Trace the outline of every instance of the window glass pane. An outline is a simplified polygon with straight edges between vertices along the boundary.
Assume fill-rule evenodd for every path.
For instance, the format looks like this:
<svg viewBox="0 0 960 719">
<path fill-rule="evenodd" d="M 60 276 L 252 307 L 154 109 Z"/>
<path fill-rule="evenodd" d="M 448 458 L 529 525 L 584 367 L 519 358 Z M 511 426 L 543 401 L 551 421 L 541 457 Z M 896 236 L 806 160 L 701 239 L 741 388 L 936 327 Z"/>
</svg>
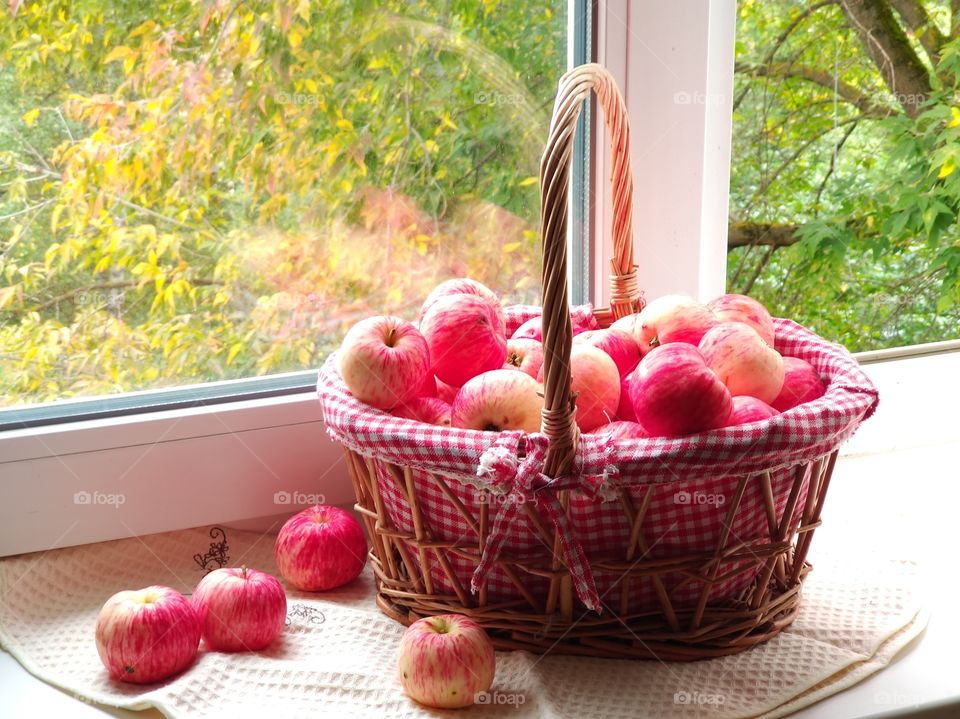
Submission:
<svg viewBox="0 0 960 719">
<path fill-rule="evenodd" d="M 960 334 L 960 231 L 956 220 L 960 202 L 960 111 L 957 98 L 960 79 L 960 19 L 952 16 L 947 0 L 895 3 L 762 2 L 739 0 L 738 13 L 728 285 L 731 291 L 753 293 L 779 315 L 792 317 L 857 351 L 957 338 Z"/>
<path fill-rule="evenodd" d="M 0 12 L 0 404 L 9 405 L 314 368 L 356 318 L 386 312 L 413 317 L 432 285 L 451 276 L 473 276 L 514 302 L 537 302 L 539 287 L 538 166 L 558 78 L 566 66 L 566 1 L 546 0 L 526 2 L 397 0 L 212 2 L 22 2 Z"/>
</svg>

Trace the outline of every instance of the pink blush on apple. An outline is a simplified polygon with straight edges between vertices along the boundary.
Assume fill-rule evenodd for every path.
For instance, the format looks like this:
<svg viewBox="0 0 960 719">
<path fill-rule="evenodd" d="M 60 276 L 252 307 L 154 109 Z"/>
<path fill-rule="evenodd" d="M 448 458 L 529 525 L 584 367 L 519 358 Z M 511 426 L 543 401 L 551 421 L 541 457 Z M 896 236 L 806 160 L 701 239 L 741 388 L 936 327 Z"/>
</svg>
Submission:
<svg viewBox="0 0 960 719">
<path fill-rule="evenodd" d="M 275 557 L 282 576 L 297 589 L 314 592 L 328 590 L 342 585 L 352 580 L 360 574 L 366 562 L 367 546 L 363 530 L 358 521 L 347 511 L 338 507 L 326 505 L 316 505 L 306 509 L 287 520 L 278 534 L 275 545 Z"/>
<path fill-rule="evenodd" d="M 195 608 L 180 592 L 165 586 L 152 586 L 140 590 L 119 592 L 110 597 L 101 609 L 96 621 L 95 638 L 98 653 L 111 678 L 121 681 L 138 684 L 148 684 L 162 680 L 180 672 L 192 663 L 197 653 L 201 635 L 200 623 Z"/>
</svg>

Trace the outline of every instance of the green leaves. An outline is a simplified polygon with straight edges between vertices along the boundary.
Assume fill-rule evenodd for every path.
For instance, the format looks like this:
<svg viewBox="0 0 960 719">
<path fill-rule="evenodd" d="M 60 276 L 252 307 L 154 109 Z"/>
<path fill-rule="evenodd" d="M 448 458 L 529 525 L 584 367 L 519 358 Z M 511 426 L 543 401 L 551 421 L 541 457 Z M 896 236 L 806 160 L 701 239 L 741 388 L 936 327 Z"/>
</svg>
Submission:
<svg viewBox="0 0 960 719">
<path fill-rule="evenodd" d="M 552 14 L 553 0 L 518 3 L 406 0 L 332 2 L 216 3 L 164 0 L 145 11 L 135 4 L 54 2 L 29 4 L 0 31 L 0 96 L 18 101 L 0 104 L 0 126 L 15 126 L 25 142 L 0 132 L 0 216 L 17 214 L 0 226 L 0 402 L 65 396 L 302 368 L 319 362 L 355 315 L 390 310 L 410 315 L 437 279 L 465 273 L 530 300 L 539 276 L 537 170 L 551 101 L 565 64 L 565 19 Z"/>
<path fill-rule="evenodd" d="M 728 266 L 732 292 L 750 290 L 779 314 L 809 321 L 816 328 L 856 350 L 956 337 L 960 319 L 956 249 L 960 240 L 957 217 L 960 212 L 960 117 L 960 37 L 945 43 L 929 96 L 916 120 L 907 116 L 838 6 L 803 4 L 788 14 L 776 4 L 740 1 L 737 61 L 748 68 L 771 62 L 787 70 L 786 76 L 737 74 L 735 91 L 738 104 L 734 114 L 731 214 L 739 222 L 797 224 L 800 242 L 785 248 L 748 247 L 731 251 Z"/>
</svg>

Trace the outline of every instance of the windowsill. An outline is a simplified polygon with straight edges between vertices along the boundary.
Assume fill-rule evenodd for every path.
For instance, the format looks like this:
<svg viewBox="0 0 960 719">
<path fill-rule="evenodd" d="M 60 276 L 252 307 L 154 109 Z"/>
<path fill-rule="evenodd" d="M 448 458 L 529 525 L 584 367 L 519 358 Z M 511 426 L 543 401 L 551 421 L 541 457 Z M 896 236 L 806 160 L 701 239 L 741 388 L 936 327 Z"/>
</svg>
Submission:
<svg viewBox="0 0 960 719">
<path fill-rule="evenodd" d="M 930 717 L 960 715 L 960 700 L 955 675 L 955 637 L 960 635 L 960 619 L 956 614 L 948 575 L 936 569 L 953 565 L 947 533 L 960 502 L 960 486 L 949 479 L 956 476 L 955 462 L 960 445 L 960 426 L 953 416 L 960 398 L 960 384 L 954 380 L 960 367 L 960 352 L 952 351 L 900 359 L 877 358 L 863 367 L 881 391 L 878 411 L 843 449 L 823 512 L 823 526 L 818 530 L 811 549 L 811 561 L 837 547 L 858 547 L 885 557 L 920 561 L 924 584 L 918 593 L 931 618 L 928 628 L 885 669 L 856 686 L 794 715 L 798 719 L 880 716 L 901 712 L 903 717 L 927 717 L 912 706 L 951 703 Z"/>
<path fill-rule="evenodd" d="M 864 367 L 881 391 L 881 401 L 876 414 L 843 449 L 811 553 L 814 567 L 818 557 L 842 546 L 845 553 L 856 547 L 888 557 L 920 560 L 928 575 L 921 596 L 932 617 L 928 628 L 885 669 L 852 688 L 793 715 L 797 719 L 840 719 L 848 717 L 887 716 L 889 712 L 902 712 L 902 716 L 956 716 L 960 709 L 955 673 L 955 637 L 960 636 L 960 618 L 956 613 L 946 573 L 936 574 L 937 567 L 952 567 L 951 544 L 945 534 L 960 503 L 960 484 L 949 482 L 960 447 L 960 427 L 951 416 L 960 404 L 960 384 L 955 381 L 960 365 L 960 351 L 870 363 Z M 108 715 L 146 719 L 161 716 L 157 711 L 130 712 L 81 702 L 31 676 L 6 653 L 0 651 L 0 715 L 10 717 L 58 715 L 89 717 Z M 954 702 L 940 713 L 920 714 L 913 706 Z"/>
</svg>

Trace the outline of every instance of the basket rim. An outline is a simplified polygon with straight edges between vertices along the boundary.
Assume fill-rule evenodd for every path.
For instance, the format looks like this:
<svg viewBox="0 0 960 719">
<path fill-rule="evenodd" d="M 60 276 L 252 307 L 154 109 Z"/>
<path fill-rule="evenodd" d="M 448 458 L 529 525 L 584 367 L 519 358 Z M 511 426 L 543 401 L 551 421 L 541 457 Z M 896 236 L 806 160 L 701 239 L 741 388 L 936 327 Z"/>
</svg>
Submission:
<svg viewBox="0 0 960 719">
<path fill-rule="evenodd" d="M 826 380 L 827 390 L 821 398 L 793 408 L 768 419 L 675 438 L 618 439 L 588 434 L 581 435 L 580 455 L 603 455 L 606 461 L 640 484 L 689 481 L 698 477 L 711 478 L 784 469 L 818 458 L 838 448 L 874 410 L 879 400 L 876 389 L 847 350 L 790 319 L 774 318 L 778 347 L 805 346 L 805 357 Z M 332 352 L 319 370 L 317 390 L 327 432 L 332 439 L 362 454 L 464 480 L 474 477 L 482 454 L 495 446 L 515 447 L 519 437 L 540 438 L 543 434 L 516 431 L 495 432 L 435 426 L 398 417 L 360 402 L 351 396 L 337 371 L 337 352 Z M 749 461 L 751 447 L 778 448 L 768 462 Z M 516 321 L 525 319 L 536 307 L 523 305 L 504 308 Z M 822 431 L 812 442 L 797 441 L 798 433 L 812 427 Z M 656 476 L 665 464 L 679 464 L 678 471 Z M 690 452 L 706 455 L 703 462 L 690 462 Z M 729 457 L 731 449 L 738 457 Z"/>
</svg>

